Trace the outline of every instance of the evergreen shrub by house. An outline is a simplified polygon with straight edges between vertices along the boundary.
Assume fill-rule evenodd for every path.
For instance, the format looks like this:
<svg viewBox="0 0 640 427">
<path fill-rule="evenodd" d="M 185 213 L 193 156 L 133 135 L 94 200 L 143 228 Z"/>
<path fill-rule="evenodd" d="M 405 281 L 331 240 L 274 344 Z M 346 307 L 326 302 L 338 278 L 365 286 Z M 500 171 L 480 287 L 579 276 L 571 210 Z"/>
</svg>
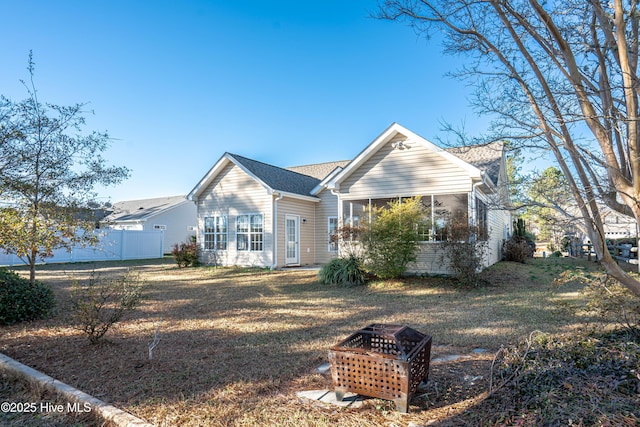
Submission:
<svg viewBox="0 0 640 427">
<path fill-rule="evenodd" d="M 505 242 L 503 251 L 505 260 L 510 261 L 524 263 L 530 256 L 531 252 L 530 247 L 528 243 L 524 238 L 518 236 L 514 236 Z"/>
<path fill-rule="evenodd" d="M 47 317 L 53 311 L 56 302 L 54 294 L 50 286 L 38 281 L 31 285 L 28 279 L 22 277 L 6 268 L 0 268 L 0 325 L 9 325 L 24 321 L 28 321 Z"/>
</svg>

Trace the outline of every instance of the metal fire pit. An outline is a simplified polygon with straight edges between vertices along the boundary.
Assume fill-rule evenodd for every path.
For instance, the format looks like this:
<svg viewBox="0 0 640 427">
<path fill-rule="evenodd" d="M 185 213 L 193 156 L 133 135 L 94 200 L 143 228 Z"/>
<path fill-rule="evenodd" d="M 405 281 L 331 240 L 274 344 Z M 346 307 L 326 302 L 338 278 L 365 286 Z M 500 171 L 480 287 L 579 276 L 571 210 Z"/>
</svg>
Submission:
<svg viewBox="0 0 640 427">
<path fill-rule="evenodd" d="M 366 396 L 395 401 L 397 410 L 404 413 L 408 412 L 409 403 L 419 384 L 428 377 L 432 337 L 405 326 L 399 325 L 372 324 L 354 333 L 344 340 L 330 349 L 329 354 L 330 367 L 337 401 L 342 401 L 345 393 L 350 392 Z"/>
</svg>

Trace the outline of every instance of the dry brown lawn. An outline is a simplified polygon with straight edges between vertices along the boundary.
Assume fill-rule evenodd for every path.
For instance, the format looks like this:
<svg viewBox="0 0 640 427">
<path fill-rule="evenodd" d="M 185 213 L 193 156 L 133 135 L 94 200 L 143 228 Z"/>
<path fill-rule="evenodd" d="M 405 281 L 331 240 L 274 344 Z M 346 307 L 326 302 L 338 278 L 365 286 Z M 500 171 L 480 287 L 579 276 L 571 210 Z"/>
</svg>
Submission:
<svg viewBox="0 0 640 427">
<path fill-rule="evenodd" d="M 37 278 L 54 286 L 60 306 L 55 318 L 0 328 L 0 351 L 21 362 L 159 426 L 380 426 L 435 425 L 479 401 L 486 394 L 493 355 L 502 345 L 518 342 L 534 330 L 557 334 L 579 328 L 581 319 L 563 310 L 557 302 L 576 302 L 582 298 L 577 289 L 550 290 L 550 280 L 565 268 L 585 268 L 564 260 L 536 260 L 526 265 L 501 262 L 485 273 L 490 285 L 477 289 L 460 289 L 444 278 L 416 278 L 351 288 L 318 284 L 315 271 L 294 270 L 280 271 L 205 267 L 178 269 L 171 259 L 144 262 L 55 265 L 42 266 Z M 397 413 L 392 402 L 369 398 L 361 408 L 343 409 L 295 397 L 298 390 L 331 389 L 331 380 L 314 369 L 326 362 L 328 349 L 355 330 L 372 323 L 405 324 L 433 336 L 432 358 L 455 353 L 466 356 L 450 362 L 432 363 L 427 390 L 414 396 L 409 414 Z M 67 302 L 72 280 L 87 278 L 93 269 L 103 274 L 117 274 L 127 268 L 138 270 L 145 282 L 142 305 L 106 335 L 102 343 L 95 345 L 69 324 Z M 160 341 L 149 361 L 148 345 L 158 329 Z M 473 354 L 475 348 L 488 349 L 487 353 Z"/>
</svg>

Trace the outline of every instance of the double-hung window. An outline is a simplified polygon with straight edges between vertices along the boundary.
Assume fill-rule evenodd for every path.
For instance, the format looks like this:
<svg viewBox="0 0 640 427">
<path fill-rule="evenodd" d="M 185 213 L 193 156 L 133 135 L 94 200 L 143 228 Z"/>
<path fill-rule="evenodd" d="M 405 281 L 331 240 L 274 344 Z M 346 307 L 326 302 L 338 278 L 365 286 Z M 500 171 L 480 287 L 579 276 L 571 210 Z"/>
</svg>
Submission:
<svg viewBox="0 0 640 427">
<path fill-rule="evenodd" d="M 250 214 L 246 215 L 238 215 L 236 223 L 236 231 L 237 251 L 262 251 L 264 238 L 263 215 L 261 214 Z"/>
<path fill-rule="evenodd" d="M 227 216 L 204 217 L 204 250 L 227 250 L 228 235 Z"/>
</svg>

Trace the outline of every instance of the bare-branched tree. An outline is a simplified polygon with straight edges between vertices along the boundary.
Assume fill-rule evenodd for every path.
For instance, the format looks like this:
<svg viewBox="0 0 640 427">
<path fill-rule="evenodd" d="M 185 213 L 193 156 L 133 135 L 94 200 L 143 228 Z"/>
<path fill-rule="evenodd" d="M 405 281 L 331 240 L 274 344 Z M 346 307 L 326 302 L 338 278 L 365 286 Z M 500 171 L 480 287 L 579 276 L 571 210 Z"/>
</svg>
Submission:
<svg viewBox="0 0 640 427">
<path fill-rule="evenodd" d="M 455 74 L 476 89 L 473 104 L 478 112 L 492 115 L 491 138 L 508 140 L 517 147 L 550 150 L 567 181 L 581 218 L 599 259 L 612 276 L 640 298 L 640 282 L 624 272 L 607 251 L 601 210 L 603 206 L 640 220 L 640 157 L 638 53 L 639 47 L 640 11 L 636 1 L 614 0 L 610 1 L 576 0 L 541 2 L 537 0 L 383 0 L 377 17 L 409 23 L 420 35 L 431 36 L 433 31 L 442 31 L 446 53 L 465 55 L 466 65 Z"/>
</svg>

